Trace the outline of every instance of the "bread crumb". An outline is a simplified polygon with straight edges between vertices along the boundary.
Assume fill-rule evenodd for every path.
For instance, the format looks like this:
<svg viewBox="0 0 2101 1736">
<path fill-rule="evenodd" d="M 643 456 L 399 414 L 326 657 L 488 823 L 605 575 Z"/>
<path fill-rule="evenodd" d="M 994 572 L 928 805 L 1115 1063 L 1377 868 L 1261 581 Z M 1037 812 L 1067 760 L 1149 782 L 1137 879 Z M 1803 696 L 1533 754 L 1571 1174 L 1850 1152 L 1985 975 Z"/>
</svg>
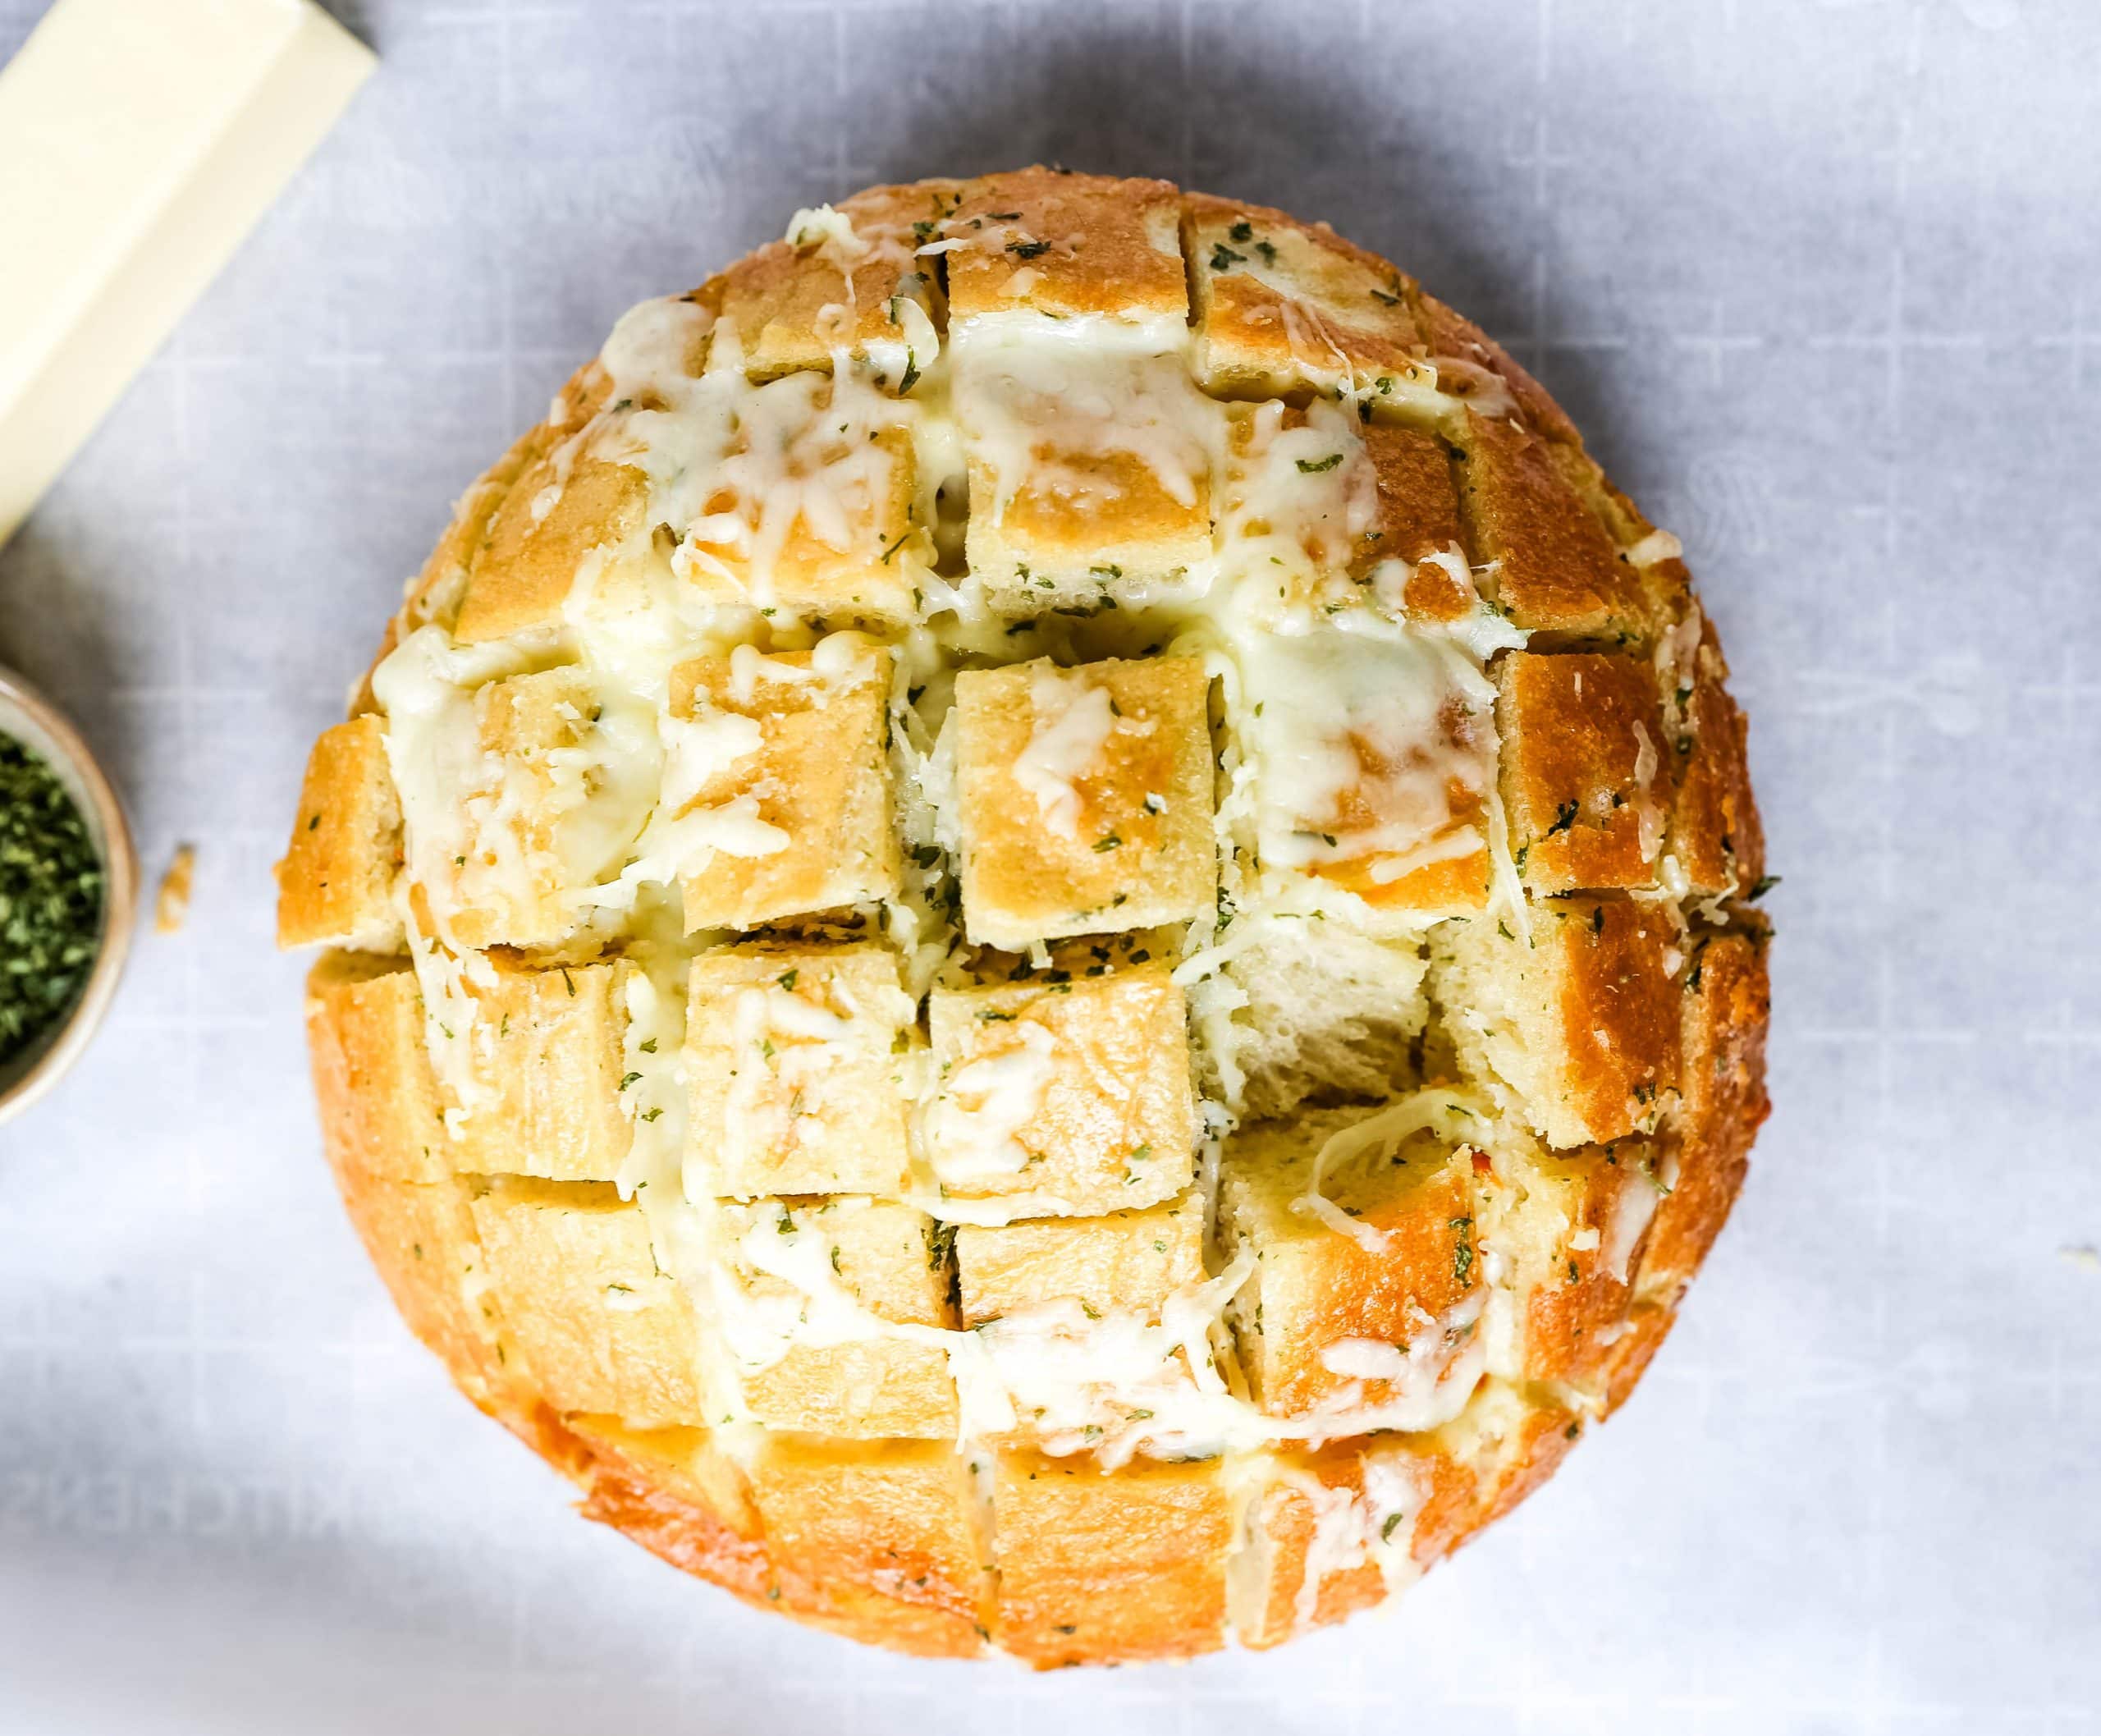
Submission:
<svg viewBox="0 0 2101 1736">
<path fill-rule="evenodd" d="M 181 931 L 185 923 L 190 899 L 195 856 L 195 845 L 183 843 L 178 846 L 158 885 L 155 909 L 155 929 L 158 933 L 171 936 Z"/>
</svg>

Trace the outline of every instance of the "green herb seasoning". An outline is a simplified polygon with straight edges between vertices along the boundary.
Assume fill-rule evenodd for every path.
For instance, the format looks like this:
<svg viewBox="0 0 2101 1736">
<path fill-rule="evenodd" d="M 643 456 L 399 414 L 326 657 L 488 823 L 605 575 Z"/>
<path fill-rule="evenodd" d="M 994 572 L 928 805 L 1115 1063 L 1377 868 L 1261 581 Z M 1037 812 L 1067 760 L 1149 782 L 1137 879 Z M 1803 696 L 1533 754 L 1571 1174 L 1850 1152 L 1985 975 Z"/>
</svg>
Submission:
<svg viewBox="0 0 2101 1736">
<path fill-rule="evenodd" d="M 103 873 L 80 811 L 45 762 L 19 741 L 0 735 L 0 1067 L 22 1054 L 66 1011 L 85 981 L 98 949 L 103 895 Z"/>
</svg>

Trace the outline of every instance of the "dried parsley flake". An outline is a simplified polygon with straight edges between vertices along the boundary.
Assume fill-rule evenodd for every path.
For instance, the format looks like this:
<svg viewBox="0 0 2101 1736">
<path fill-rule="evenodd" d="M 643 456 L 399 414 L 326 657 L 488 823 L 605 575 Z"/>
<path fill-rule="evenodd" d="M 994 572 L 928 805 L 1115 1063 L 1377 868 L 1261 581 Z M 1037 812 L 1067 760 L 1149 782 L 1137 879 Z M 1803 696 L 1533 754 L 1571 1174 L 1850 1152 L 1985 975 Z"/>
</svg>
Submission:
<svg viewBox="0 0 2101 1736">
<path fill-rule="evenodd" d="M 27 1050 L 67 1011 L 85 981 L 98 948 L 104 886 L 103 873 L 85 823 L 77 806 L 44 760 L 16 740 L 0 735 L 0 1067 Z"/>
</svg>

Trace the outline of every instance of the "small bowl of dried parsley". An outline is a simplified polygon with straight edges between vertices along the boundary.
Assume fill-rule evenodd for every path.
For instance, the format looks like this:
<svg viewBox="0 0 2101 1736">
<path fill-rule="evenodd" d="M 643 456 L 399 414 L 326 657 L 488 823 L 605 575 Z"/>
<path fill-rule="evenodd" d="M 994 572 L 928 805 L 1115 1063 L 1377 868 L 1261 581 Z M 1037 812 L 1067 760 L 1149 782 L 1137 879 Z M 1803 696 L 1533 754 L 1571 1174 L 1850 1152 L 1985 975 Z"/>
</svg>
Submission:
<svg viewBox="0 0 2101 1736">
<path fill-rule="evenodd" d="M 134 920 L 137 869 L 129 828 L 114 790 L 78 733 L 61 713 L 19 677 L 0 668 L 0 1123 L 22 1111 L 53 1085 L 85 1048 L 117 987 Z"/>
</svg>

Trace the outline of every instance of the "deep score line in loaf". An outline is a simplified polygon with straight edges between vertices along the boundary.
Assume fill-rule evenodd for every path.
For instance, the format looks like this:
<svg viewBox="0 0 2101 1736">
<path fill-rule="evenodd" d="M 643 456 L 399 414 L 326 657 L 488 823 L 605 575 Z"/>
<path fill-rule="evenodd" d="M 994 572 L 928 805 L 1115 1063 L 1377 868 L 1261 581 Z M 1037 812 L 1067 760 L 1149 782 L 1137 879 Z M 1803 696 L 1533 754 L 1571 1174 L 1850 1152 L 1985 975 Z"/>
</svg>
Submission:
<svg viewBox="0 0 2101 1736">
<path fill-rule="evenodd" d="M 1545 391 L 1477 329 L 1393 267 L 1316 224 L 1165 185 L 1032 170 L 872 190 L 794 218 L 787 234 L 690 294 L 642 305 L 460 505 L 342 723 L 316 743 L 280 877 L 281 941 L 327 949 L 309 979 L 308 1024 L 329 1157 L 352 1218 L 405 1317 L 468 1395 L 577 1482 L 586 1512 L 751 1602 L 860 1639 L 930 1655 L 1005 1652 L 1042 1667 L 1269 1646 L 1379 1601 L 1520 1500 L 1640 1378 L 1737 1194 L 1765 1106 L 1764 851 L 1724 663 L 1673 539 L 1609 483 Z"/>
</svg>

